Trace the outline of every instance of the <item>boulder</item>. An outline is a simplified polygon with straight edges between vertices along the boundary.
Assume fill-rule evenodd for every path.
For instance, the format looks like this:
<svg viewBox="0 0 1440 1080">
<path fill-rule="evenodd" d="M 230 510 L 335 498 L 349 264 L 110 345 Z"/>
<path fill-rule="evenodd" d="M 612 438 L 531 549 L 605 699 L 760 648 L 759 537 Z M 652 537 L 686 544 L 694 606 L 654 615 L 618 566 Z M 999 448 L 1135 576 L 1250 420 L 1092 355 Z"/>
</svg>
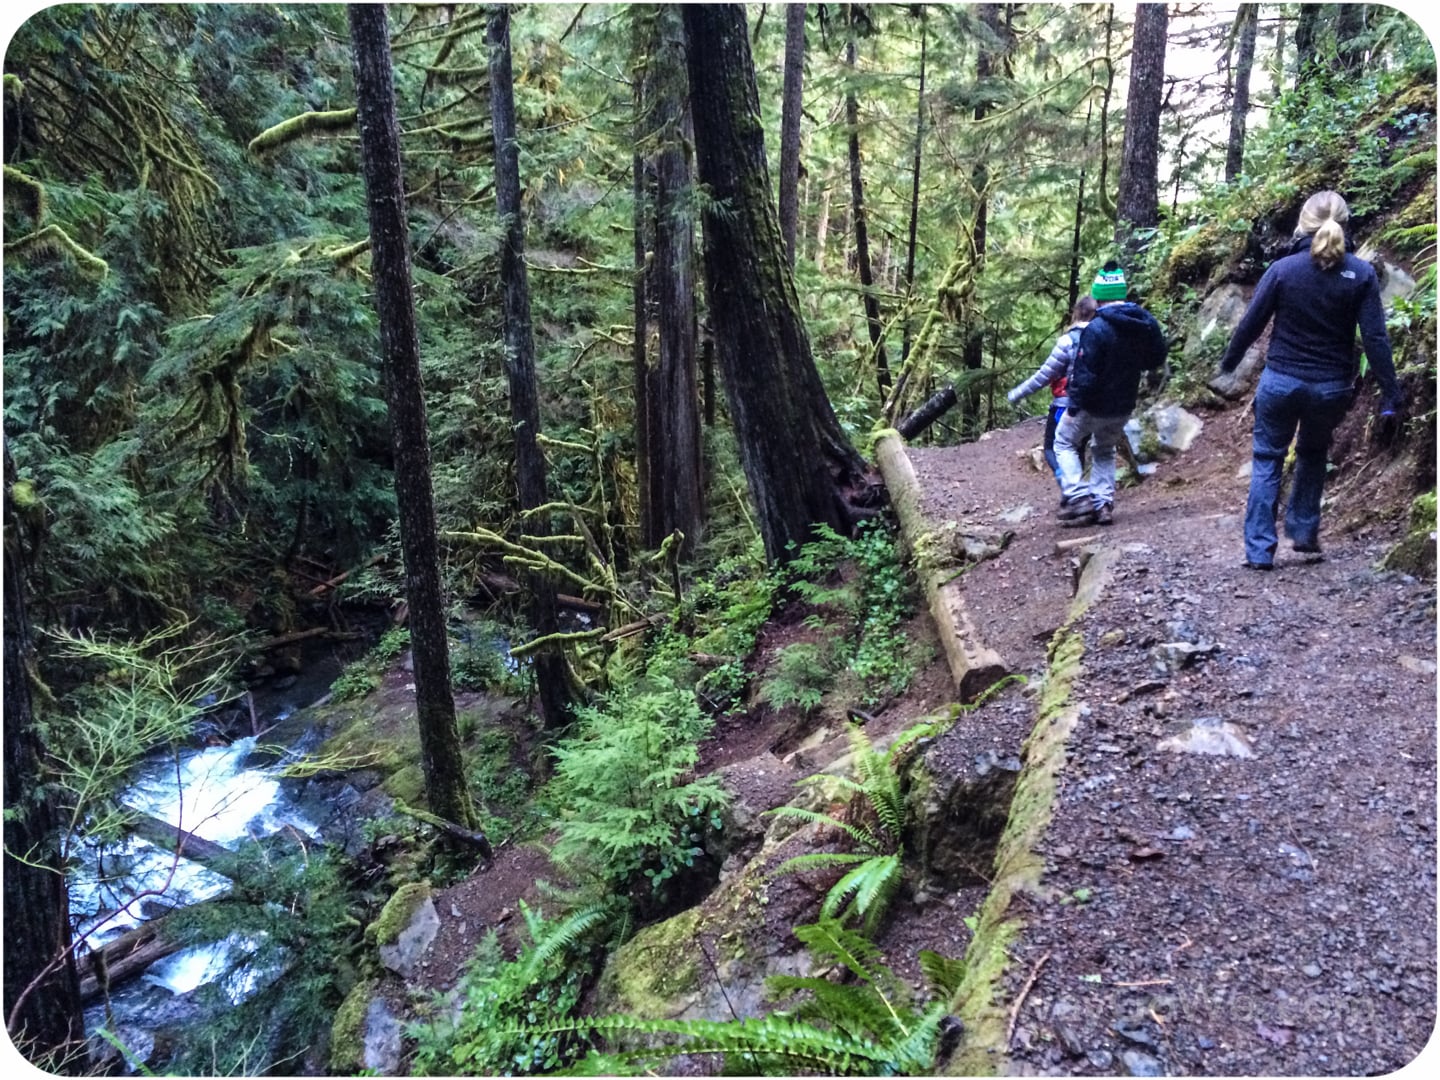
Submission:
<svg viewBox="0 0 1440 1080">
<path fill-rule="evenodd" d="M 1188 451 L 1204 426 L 1202 420 L 1179 405 L 1162 403 L 1149 408 L 1126 423 L 1125 433 L 1140 460 L 1150 461 L 1162 456 L 1170 456 Z"/>
</svg>

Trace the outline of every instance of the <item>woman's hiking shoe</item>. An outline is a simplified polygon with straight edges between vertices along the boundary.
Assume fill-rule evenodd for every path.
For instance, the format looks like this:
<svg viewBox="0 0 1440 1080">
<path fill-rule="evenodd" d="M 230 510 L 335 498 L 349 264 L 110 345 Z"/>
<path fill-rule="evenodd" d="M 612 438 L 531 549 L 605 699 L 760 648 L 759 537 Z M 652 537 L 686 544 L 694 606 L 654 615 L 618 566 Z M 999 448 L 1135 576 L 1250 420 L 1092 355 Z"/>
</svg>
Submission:
<svg viewBox="0 0 1440 1080">
<path fill-rule="evenodd" d="M 1098 506 L 1095 512 L 1095 523 L 1102 526 L 1107 526 L 1113 524 L 1113 506 L 1109 503 L 1105 503 Z"/>
<path fill-rule="evenodd" d="M 1247 559 L 1243 565 L 1248 569 L 1260 571 L 1273 571 L 1273 563 L 1261 563 L 1253 562 Z"/>
<path fill-rule="evenodd" d="M 1318 539 L 1306 542 L 1296 541 L 1292 543 L 1292 550 L 1298 553 L 1309 554 L 1321 554 L 1321 548 Z"/>
<path fill-rule="evenodd" d="M 1096 510 L 1090 509 L 1069 517 L 1062 518 L 1059 523 L 1062 528 L 1071 528 L 1089 526 L 1097 523 L 1098 517 Z"/>
</svg>

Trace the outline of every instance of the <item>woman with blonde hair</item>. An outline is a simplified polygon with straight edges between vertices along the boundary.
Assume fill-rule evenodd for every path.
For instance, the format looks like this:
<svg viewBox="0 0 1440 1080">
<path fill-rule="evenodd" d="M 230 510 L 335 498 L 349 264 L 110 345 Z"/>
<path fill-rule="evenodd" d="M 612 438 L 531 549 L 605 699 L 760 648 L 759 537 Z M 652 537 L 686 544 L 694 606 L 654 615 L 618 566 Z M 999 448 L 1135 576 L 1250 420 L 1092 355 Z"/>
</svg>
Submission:
<svg viewBox="0 0 1440 1080">
<path fill-rule="evenodd" d="M 1294 476 L 1284 526 L 1295 552 L 1318 553 L 1321 499 L 1332 433 L 1353 401 L 1357 374 L 1356 327 L 1381 391 L 1381 417 L 1393 417 L 1401 403 L 1377 276 L 1371 265 L 1348 252 L 1343 226 L 1350 214 L 1344 199 L 1332 190 L 1313 194 L 1302 207 L 1290 254 L 1274 262 L 1264 273 L 1220 363 L 1221 372 L 1231 373 L 1274 316 L 1264 370 L 1255 391 L 1252 470 L 1244 525 L 1246 566 L 1260 570 L 1271 570 L 1278 543 L 1276 520 L 1283 463 L 1293 438 L 1295 445 Z"/>
</svg>

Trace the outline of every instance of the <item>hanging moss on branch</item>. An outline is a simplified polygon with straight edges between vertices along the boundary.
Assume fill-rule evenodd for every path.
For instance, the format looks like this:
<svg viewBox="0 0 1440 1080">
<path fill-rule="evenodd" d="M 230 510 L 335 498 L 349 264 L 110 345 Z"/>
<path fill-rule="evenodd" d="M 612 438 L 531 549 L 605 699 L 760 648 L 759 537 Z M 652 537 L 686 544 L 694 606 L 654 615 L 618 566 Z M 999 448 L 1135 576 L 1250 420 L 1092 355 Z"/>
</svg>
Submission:
<svg viewBox="0 0 1440 1080">
<path fill-rule="evenodd" d="M 24 211 L 38 224 L 44 218 L 46 207 L 45 189 L 41 183 L 15 167 L 6 164 L 3 168 L 3 177 L 9 191 L 14 193 Z"/>
<path fill-rule="evenodd" d="M 72 258 L 83 274 L 96 280 L 104 280 L 110 269 L 106 262 L 73 240 L 59 224 L 51 224 L 4 245 L 3 252 L 7 258 L 20 259 L 49 254 L 64 254 Z M 6 173 L 7 179 L 10 171 L 7 167 Z"/>
<path fill-rule="evenodd" d="M 261 154 L 311 134 L 337 130 L 352 129 L 356 123 L 357 109 L 349 109 L 319 112 L 313 111 L 297 115 L 267 129 L 252 139 L 246 148 L 252 153 Z"/>
<path fill-rule="evenodd" d="M 603 638 L 609 632 L 604 626 L 585 631 L 554 633 L 538 638 L 519 646 L 510 647 L 509 656 L 515 659 L 523 658 L 537 652 Z"/>
</svg>

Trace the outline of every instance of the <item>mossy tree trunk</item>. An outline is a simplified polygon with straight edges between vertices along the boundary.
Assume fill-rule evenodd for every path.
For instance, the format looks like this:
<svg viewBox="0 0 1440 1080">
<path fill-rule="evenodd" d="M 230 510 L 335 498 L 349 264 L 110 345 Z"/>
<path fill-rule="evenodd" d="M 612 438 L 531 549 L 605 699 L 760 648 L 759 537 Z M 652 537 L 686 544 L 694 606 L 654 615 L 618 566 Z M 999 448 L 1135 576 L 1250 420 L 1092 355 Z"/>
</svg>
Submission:
<svg viewBox="0 0 1440 1080">
<path fill-rule="evenodd" d="M 462 758 L 452 689 L 444 599 L 440 579 L 437 528 L 431 477 L 430 453 L 411 280 L 411 264 L 386 6 L 352 4 L 348 10 L 352 40 L 361 158 L 369 220 L 373 274 L 381 343 L 381 359 L 393 444 L 396 491 L 416 692 L 416 708 L 427 797 L 432 812 L 468 828 L 475 827 L 475 816 Z"/>
<path fill-rule="evenodd" d="M 504 304 L 505 355 L 516 456 L 516 477 L 521 511 L 533 510 L 547 503 L 546 465 L 538 441 L 540 423 L 529 290 L 524 257 L 524 220 L 522 215 L 508 7 L 500 5 L 490 14 L 488 26 L 490 96 L 495 146 L 495 185 L 497 209 L 504 226 L 500 265 Z M 563 653 L 545 648 L 533 657 L 537 688 L 547 725 L 555 728 L 569 723 L 572 701 L 568 666 Z M 526 574 L 530 597 L 530 620 L 538 638 L 559 632 L 555 585 L 539 573 Z M 526 521 L 526 532 L 532 536 L 548 535 L 548 523 L 536 517 Z"/>
<path fill-rule="evenodd" d="M 1004 58 L 1008 51 L 1008 29 L 1001 17 L 1001 4 L 979 4 L 977 14 L 985 30 L 977 55 L 976 66 L 977 99 L 973 112 L 976 123 L 982 121 L 989 114 L 992 81 L 1004 74 Z M 977 201 L 972 232 L 974 277 L 978 279 L 983 275 L 988 243 L 988 223 L 990 170 L 983 154 L 972 170 L 971 182 Z M 964 433 L 971 439 L 977 438 L 987 427 L 982 418 L 983 380 L 976 379 L 968 382 L 962 420 Z M 984 361 L 984 341 L 983 312 L 977 312 L 974 322 L 968 329 L 963 356 L 964 368 L 974 372 L 981 371 Z"/>
<path fill-rule="evenodd" d="M 57 817 L 42 776 L 40 743 L 34 723 L 28 673 L 29 629 L 23 594 L 23 554 L 21 529 L 12 500 L 14 469 L 7 445 L 4 450 L 4 667 L 3 678 L 4 740 L 4 961 L 3 1000 L 7 1031 L 13 1044 L 29 1060 L 54 1072 L 83 1072 L 85 1034 L 77 970 L 70 944 L 68 896 L 60 861 Z"/>
<path fill-rule="evenodd" d="M 851 4 L 851 30 L 846 46 L 846 63 L 850 81 L 847 86 L 845 100 L 851 197 L 851 218 L 855 238 L 857 267 L 862 289 L 863 301 L 880 398 L 884 399 L 893 382 L 883 341 L 883 331 L 870 254 L 867 216 L 865 207 L 859 138 L 858 98 L 855 87 L 857 67 L 854 8 Z"/>
<path fill-rule="evenodd" d="M 796 3 L 786 8 L 786 34 L 780 147 L 779 210 L 780 226 L 788 263 L 793 268 L 797 257 L 796 242 L 798 227 L 801 134 L 806 4 Z"/>
<path fill-rule="evenodd" d="M 1159 135 L 1164 83 L 1164 71 L 1168 25 L 1168 10 L 1165 4 L 1141 3 L 1136 8 L 1130 84 L 1126 112 L 1119 192 L 1116 208 L 1116 244 L 1134 251 L 1134 231 L 1152 228 L 1158 223 L 1158 188 Z"/>
<path fill-rule="evenodd" d="M 851 497 L 863 486 L 869 495 L 865 464 L 841 429 L 816 369 L 789 267 L 785 261 L 764 151 L 764 138 L 744 10 L 741 5 L 683 5 L 699 180 L 709 189 L 703 220 L 706 287 L 727 400 L 768 561 L 787 562 L 820 522 L 850 533 L 860 513 Z"/>
<path fill-rule="evenodd" d="M 642 144 L 649 148 L 647 176 L 654 178 L 646 199 L 645 232 L 655 243 L 644 286 L 657 327 L 658 349 L 654 364 L 645 371 L 646 484 L 641 507 L 642 536 L 645 547 L 655 549 L 676 530 L 682 534 L 681 553 L 690 554 L 700 539 L 704 521 L 703 480 L 697 376 L 697 331 L 692 169 L 686 149 L 694 140 L 687 106 L 683 31 L 680 14 L 673 4 L 654 7 L 642 85 Z"/>
</svg>

